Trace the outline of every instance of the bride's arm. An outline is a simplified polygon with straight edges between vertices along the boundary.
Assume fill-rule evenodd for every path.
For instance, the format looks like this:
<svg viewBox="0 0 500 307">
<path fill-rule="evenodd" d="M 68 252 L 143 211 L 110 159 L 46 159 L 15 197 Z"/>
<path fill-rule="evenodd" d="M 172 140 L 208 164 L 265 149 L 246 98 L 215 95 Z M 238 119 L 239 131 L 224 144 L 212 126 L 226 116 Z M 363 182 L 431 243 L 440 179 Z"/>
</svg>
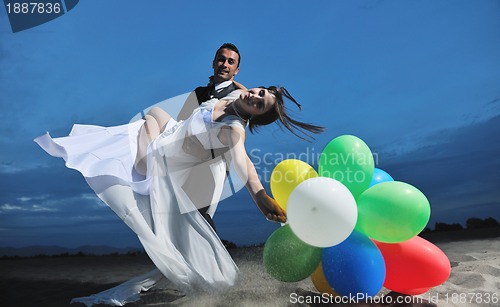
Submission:
<svg viewBox="0 0 500 307">
<path fill-rule="evenodd" d="M 270 220 L 281 222 L 286 222 L 286 215 L 283 209 L 279 206 L 275 200 L 268 196 L 259 178 L 254 165 L 248 156 L 244 144 L 245 136 L 245 132 L 239 128 L 229 127 L 228 126 L 227 131 L 229 146 L 233 160 L 235 171 L 242 181 L 246 183 L 245 185 L 255 203 L 264 215 Z"/>
</svg>

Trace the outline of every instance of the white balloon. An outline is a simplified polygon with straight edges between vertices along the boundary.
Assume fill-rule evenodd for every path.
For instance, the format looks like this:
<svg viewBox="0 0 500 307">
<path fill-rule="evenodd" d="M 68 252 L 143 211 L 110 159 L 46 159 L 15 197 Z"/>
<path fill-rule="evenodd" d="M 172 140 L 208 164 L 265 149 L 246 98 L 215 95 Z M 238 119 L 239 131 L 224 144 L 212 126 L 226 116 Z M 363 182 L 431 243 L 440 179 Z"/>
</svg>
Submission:
<svg viewBox="0 0 500 307">
<path fill-rule="evenodd" d="M 357 218 L 357 206 L 354 198 L 351 192 L 341 183 L 335 179 L 324 177 L 314 177 L 306 180 L 299 184 L 292 192 L 289 197 L 287 205 L 287 219 L 293 232 L 304 242 L 317 247 L 328 247 L 336 245 L 345 240 L 352 232 L 356 224 Z"/>
</svg>

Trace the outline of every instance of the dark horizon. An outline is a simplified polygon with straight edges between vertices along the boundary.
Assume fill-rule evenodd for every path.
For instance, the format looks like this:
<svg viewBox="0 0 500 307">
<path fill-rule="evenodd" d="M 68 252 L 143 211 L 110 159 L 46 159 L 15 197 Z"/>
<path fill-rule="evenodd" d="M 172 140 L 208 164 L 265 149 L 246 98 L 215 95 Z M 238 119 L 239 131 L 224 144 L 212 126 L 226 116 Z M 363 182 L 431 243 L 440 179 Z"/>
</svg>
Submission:
<svg viewBox="0 0 500 307">
<path fill-rule="evenodd" d="M 59 257 L 72 257 L 95 256 L 127 255 L 146 254 L 142 246 L 135 247 L 131 246 L 125 247 L 118 247 L 110 245 L 85 245 L 72 248 L 61 246 L 38 245 L 20 247 L 0 246 L 0 260 L 5 259 L 44 258 Z M 440 222 L 436 222 L 434 229 L 427 227 L 418 235 L 432 242 L 447 241 L 459 241 L 473 239 L 483 239 L 500 237 L 500 223 L 495 219 L 491 217 L 484 219 L 469 217 L 465 226 L 457 223 L 451 224 Z M 264 245 L 265 241 L 260 243 L 245 245 L 238 245 L 233 242 L 221 238 L 227 249 L 238 248 L 260 247 Z"/>
</svg>

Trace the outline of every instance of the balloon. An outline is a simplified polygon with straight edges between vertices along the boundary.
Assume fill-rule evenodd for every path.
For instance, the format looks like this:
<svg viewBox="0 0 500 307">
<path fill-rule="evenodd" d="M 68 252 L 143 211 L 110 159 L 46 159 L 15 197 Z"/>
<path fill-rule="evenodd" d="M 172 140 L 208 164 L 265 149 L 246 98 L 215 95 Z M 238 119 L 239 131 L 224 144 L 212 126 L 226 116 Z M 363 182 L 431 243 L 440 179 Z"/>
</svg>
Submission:
<svg viewBox="0 0 500 307">
<path fill-rule="evenodd" d="M 410 289 L 404 292 L 407 292 L 402 294 L 413 295 L 419 295 L 424 293 L 430 290 L 433 287 L 430 287 L 426 288 Z M 401 291 L 400 293 L 402 293 Z"/>
<path fill-rule="evenodd" d="M 346 296 L 360 294 L 367 296 L 374 296 L 381 290 L 385 277 L 385 267 L 382 255 L 374 243 L 366 236 L 354 230 L 351 235 L 343 242 L 335 246 L 324 249 L 322 258 L 323 272 L 328 282 L 339 295 Z"/>
<path fill-rule="evenodd" d="M 311 280 L 316 289 L 321 293 L 325 293 L 330 294 L 334 296 L 338 296 L 338 295 L 330 285 L 326 279 L 323 272 L 322 264 L 320 263 L 316 269 L 311 275 Z"/>
<path fill-rule="evenodd" d="M 369 187 L 382 182 L 394 181 L 394 179 L 386 172 L 378 168 L 374 168 L 374 173 L 371 181 Z"/>
<path fill-rule="evenodd" d="M 271 175 L 270 182 L 270 186 L 273 196 L 282 209 L 286 210 L 286 208 L 289 196 L 295 187 L 304 180 L 318 176 L 318 173 L 308 164 L 300 160 L 293 159 L 289 159 L 280 162 L 274 169 Z"/>
<path fill-rule="evenodd" d="M 417 236 L 407 241 L 395 244 L 384 243 L 375 241 L 384 258 L 386 266 L 386 278 L 384 284 L 386 288 L 400 293 L 412 295 L 424 293 L 430 288 L 444 283 L 448 278 L 451 272 L 451 268 L 449 260 L 445 254 L 436 246 L 430 242 Z"/>
<path fill-rule="evenodd" d="M 373 176 L 374 168 L 374 161 L 372 153 L 368 146 L 360 139 L 351 135 L 344 135 L 334 139 L 327 144 L 322 153 L 318 165 L 318 171 L 320 176 L 332 178 L 337 180 L 344 184 L 352 193 L 356 197 L 368 188 Z"/>
<path fill-rule="evenodd" d="M 415 236 L 422 231 L 429 221 L 430 215 L 430 206 L 428 201 L 424 194 L 414 187 L 406 183 L 395 181 L 379 183 L 368 189 L 357 198 L 357 202 L 359 214 L 356 230 L 357 230 L 378 241 L 389 243 L 396 243 L 405 241 Z"/>
<path fill-rule="evenodd" d="M 357 207 L 354 198 L 347 188 L 341 183 L 334 179 L 323 177 L 317 177 L 306 180 L 298 185 L 292 192 L 289 198 L 287 208 L 287 216 L 288 222 L 292 230 L 300 239 L 309 244 L 318 247 L 327 247 L 335 245 L 346 239 L 351 233 L 355 226 L 357 218 Z"/>
<path fill-rule="evenodd" d="M 296 237 L 288 225 L 284 225 L 272 233 L 265 243 L 263 254 L 263 260 L 264 266 L 268 274 L 278 280 L 286 282 L 294 282 L 302 280 L 308 277 L 317 267 L 321 259 L 322 249 L 308 245 Z"/>
</svg>

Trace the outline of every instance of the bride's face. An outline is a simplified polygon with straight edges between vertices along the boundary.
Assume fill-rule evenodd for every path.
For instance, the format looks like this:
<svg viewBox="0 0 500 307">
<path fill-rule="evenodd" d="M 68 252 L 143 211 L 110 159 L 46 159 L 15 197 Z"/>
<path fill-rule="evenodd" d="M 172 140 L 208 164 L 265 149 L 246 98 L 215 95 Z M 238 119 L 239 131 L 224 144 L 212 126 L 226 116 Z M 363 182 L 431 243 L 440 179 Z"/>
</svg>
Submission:
<svg viewBox="0 0 500 307">
<path fill-rule="evenodd" d="M 272 108 L 273 108 L 277 98 L 266 89 L 260 88 L 253 88 L 246 91 L 242 92 L 240 96 L 240 102 L 239 107 L 247 113 L 256 116 L 263 114 L 267 112 Z"/>
</svg>

